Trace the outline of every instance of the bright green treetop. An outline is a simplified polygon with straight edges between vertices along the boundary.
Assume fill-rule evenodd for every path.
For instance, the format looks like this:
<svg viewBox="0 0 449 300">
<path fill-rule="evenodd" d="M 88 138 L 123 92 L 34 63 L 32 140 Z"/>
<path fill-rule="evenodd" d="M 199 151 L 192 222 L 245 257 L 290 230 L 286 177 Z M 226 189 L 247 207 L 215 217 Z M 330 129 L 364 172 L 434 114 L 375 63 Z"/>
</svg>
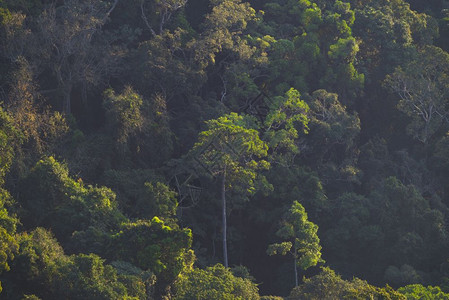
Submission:
<svg viewBox="0 0 449 300">
<path fill-rule="evenodd" d="M 226 173 L 226 182 L 227 188 L 245 188 L 246 192 L 252 193 L 255 191 L 254 186 L 254 181 L 257 175 L 256 170 L 261 169 L 267 169 L 270 164 L 261 158 L 267 156 L 268 145 L 260 139 L 258 131 L 254 127 L 254 122 L 249 118 L 233 113 L 206 122 L 208 129 L 200 133 L 198 142 L 194 146 L 191 152 L 207 171 L 214 176 L 220 176 Z"/>
<path fill-rule="evenodd" d="M 297 266 L 299 266 L 302 270 L 306 270 L 310 267 L 315 266 L 320 262 L 324 262 L 321 258 L 321 247 L 319 243 L 319 239 L 317 234 L 318 226 L 312 222 L 308 221 L 308 217 L 303 206 L 295 200 L 286 215 L 281 228 L 275 234 L 285 240 L 284 242 L 272 244 L 268 247 L 267 254 L 272 255 L 279 254 L 284 255 L 289 252 L 295 257 Z"/>
<path fill-rule="evenodd" d="M 426 287 L 420 284 L 411 284 L 413 285 L 408 285 L 404 287 L 399 288 L 398 291 L 406 296 L 410 300 L 416 300 L 420 299 L 431 300 L 440 300 L 449 299 L 449 294 L 442 291 L 438 286 L 434 287 L 430 286 Z"/>
<path fill-rule="evenodd" d="M 284 97 L 275 97 L 270 106 L 270 110 L 264 122 L 264 126 L 266 127 L 265 138 L 268 141 L 270 149 L 273 150 L 273 154 L 282 153 L 290 153 L 297 154 L 299 150 L 295 142 L 299 135 L 297 129 L 300 125 L 304 133 L 308 133 L 308 127 L 309 119 L 308 115 L 309 111 L 309 107 L 307 103 L 300 98 L 300 94 L 295 88 L 291 88 L 286 92 Z"/>
</svg>

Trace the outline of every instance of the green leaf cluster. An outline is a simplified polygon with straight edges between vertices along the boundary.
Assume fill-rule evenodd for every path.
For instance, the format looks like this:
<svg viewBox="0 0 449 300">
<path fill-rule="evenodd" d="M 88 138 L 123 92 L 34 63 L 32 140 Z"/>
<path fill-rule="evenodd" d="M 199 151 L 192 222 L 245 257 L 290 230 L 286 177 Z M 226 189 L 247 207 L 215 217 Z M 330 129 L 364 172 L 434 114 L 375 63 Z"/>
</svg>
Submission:
<svg viewBox="0 0 449 300">
<path fill-rule="evenodd" d="M 257 286 L 256 284 L 247 279 L 234 276 L 229 269 L 225 268 L 220 264 L 219 264 L 203 269 L 195 269 L 181 276 L 175 285 L 175 299 L 230 299 L 241 300 L 245 299 L 252 300 L 256 300 L 260 299 Z"/>
</svg>

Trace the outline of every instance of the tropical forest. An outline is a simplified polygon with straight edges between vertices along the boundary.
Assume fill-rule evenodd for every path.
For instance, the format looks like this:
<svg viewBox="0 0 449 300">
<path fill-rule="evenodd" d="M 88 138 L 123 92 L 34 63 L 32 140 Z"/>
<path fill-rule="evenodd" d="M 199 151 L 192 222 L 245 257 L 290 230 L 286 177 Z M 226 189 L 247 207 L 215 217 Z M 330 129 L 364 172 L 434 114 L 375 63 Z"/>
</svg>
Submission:
<svg viewBox="0 0 449 300">
<path fill-rule="evenodd" d="M 232 300 L 449 299 L 449 0 L 0 0 L 0 300 L 116 300 Z"/>
</svg>

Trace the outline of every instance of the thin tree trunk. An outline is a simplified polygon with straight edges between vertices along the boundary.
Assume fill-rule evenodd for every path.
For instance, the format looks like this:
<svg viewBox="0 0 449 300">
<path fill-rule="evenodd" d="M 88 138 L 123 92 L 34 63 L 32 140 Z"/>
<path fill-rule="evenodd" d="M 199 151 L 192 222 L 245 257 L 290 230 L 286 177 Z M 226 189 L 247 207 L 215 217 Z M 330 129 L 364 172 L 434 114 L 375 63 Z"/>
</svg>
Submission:
<svg viewBox="0 0 449 300">
<path fill-rule="evenodd" d="M 226 175 L 226 171 L 225 171 L 222 176 L 221 188 L 222 212 L 222 233 L 223 251 L 224 267 L 228 267 L 227 245 L 227 229 L 226 208 L 226 204 L 225 189 Z"/>
<path fill-rule="evenodd" d="M 295 255 L 294 259 L 294 263 L 295 279 L 295 286 L 298 287 L 298 279 L 297 264 L 297 259 Z"/>
<path fill-rule="evenodd" d="M 71 87 L 67 87 L 63 89 L 63 112 L 65 115 L 69 115 L 71 112 L 71 92 L 72 88 Z"/>
</svg>

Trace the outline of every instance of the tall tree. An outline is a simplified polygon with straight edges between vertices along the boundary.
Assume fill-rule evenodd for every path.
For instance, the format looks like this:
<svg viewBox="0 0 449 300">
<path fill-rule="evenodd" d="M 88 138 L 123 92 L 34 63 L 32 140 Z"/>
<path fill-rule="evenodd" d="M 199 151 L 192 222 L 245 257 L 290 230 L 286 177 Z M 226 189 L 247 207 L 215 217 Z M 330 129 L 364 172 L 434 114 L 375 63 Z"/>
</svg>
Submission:
<svg viewBox="0 0 449 300">
<path fill-rule="evenodd" d="M 262 159 L 267 153 L 268 148 L 267 144 L 260 139 L 258 131 L 251 126 L 250 119 L 239 115 L 235 113 L 231 113 L 217 119 L 207 121 L 207 130 L 200 133 L 198 141 L 190 152 L 200 164 L 212 175 L 220 179 L 220 190 L 222 210 L 222 233 L 223 255 L 224 266 L 228 268 L 227 239 L 227 223 L 226 200 L 226 191 L 233 190 L 243 194 L 252 194 L 255 190 L 255 182 L 257 175 L 257 170 L 269 168 L 269 163 Z"/>
<path fill-rule="evenodd" d="M 408 126 L 409 134 L 421 142 L 426 143 L 441 126 L 444 123 L 448 121 L 449 113 L 448 105 L 449 89 L 449 54 L 440 48 L 432 46 L 427 46 L 420 50 L 415 59 L 402 67 L 398 67 L 392 75 L 387 76 L 386 83 L 400 97 L 398 108 L 412 119 Z"/>
<path fill-rule="evenodd" d="M 84 1 L 76 0 L 65 0 L 61 6 L 51 5 L 46 8 L 38 18 L 37 25 L 37 34 L 33 37 L 40 40 L 41 48 L 37 51 L 35 59 L 44 61 L 45 65 L 54 74 L 59 90 L 63 94 L 62 110 L 66 113 L 71 113 L 71 96 L 73 88 L 78 84 L 82 84 L 85 89 L 88 84 L 97 84 L 110 72 L 112 67 L 124 52 L 115 50 L 106 38 L 107 35 L 101 34 L 103 26 L 119 0 L 115 0 L 111 5 L 107 1 L 95 0 Z"/>
<path fill-rule="evenodd" d="M 278 232 L 275 234 L 286 241 L 269 245 L 267 252 L 270 255 L 280 254 L 285 255 L 290 252 L 294 259 L 295 285 L 298 286 L 298 276 L 297 267 L 299 267 L 303 270 L 306 270 L 310 267 L 315 266 L 320 262 L 324 262 L 321 258 L 321 247 L 319 243 L 319 239 L 317 234 L 318 226 L 309 220 L 304 208 L 299 202 L 294 201 L 290 209 L 285 215 L 282 225 Z"/>
</svg>

